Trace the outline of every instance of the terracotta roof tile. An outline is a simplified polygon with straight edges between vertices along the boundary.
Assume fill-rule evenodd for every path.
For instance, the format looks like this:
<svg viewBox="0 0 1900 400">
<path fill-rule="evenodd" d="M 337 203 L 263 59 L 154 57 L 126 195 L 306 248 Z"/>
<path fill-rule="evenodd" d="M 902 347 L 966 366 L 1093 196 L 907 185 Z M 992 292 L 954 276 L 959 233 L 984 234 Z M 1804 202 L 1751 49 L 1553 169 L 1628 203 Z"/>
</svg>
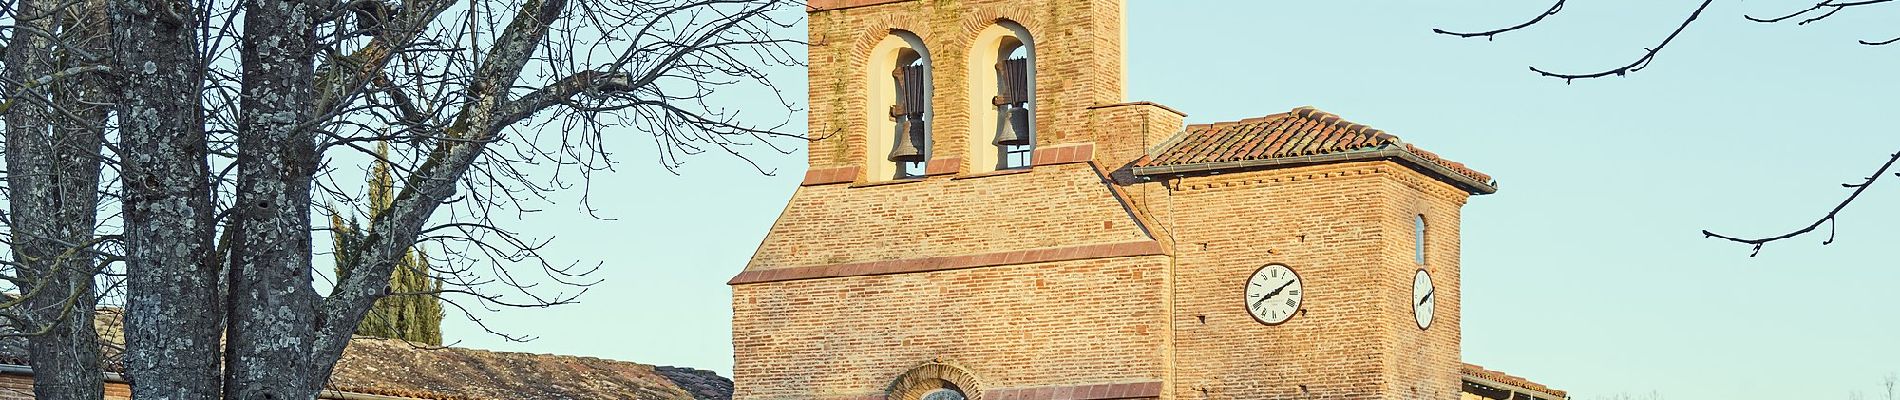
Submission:
<svg viewBox="0 0 1900 400">
<path fill-rule="evenodd" d="M 353 341 L 338 364 L 329 386 L 333 390 L 419 399 L 448 400 L 557 399 L 623 398 L 628 399 L 691 399 L 730 398 L 730 382 L 711 376 L 696 377 L 700 382 L 686 382 L 687 375 L 711 375 L 709 373 L 587 357 L 501 352 L 458 348 L 422 349 L 401 341 L 360 337 Z M 724 383 L 724 393 L 697 387 L 709 384 Z"/>
<path fill-rule="evenodd" d="M 730 400 L 732 381 L 708 371 L 649 365 L 588 357 L 502 352 L 460 348 L 429 349 L 392 339 L 356 337 L 345 350 L 321 398 L 340 398 L 337 394 L 352 393 L 424 400 L 645 399 L 684 400 Z M 118 309 L 101 309 L 94 321 L 104 346 L 105 372 L 123 373 L 117 348 L 123 341 L 120 314 Z M 22 337 L 0 337 L 0 365 L 30 366 Z M 10 332 L 10 327 L 0 327 L 0 332 Z"/>
<path fill-rule="evenodd" d="M 1486 369 L 1478 365 L 1466 363 L 1461 366 L 1461 373 L 1467 377 L 1475 377 L 1539 392 L 1546 395 L 1557 398 L 1567 398 L 1567 391 L 1558 390 L 1526 379 L 1501 372 Z"/>
<path fill-rule="evenodd" d="M 1143 167 L 1169 166 L 1285 158 L 1388 148 L 1400 149 L 1479 183 L 1490 184 L 1493 180 L 1490 176 L 1402 141 L 1397 137 L 1366 125 L 1350 122 L 1336 115 L 1306 105 L 1283 113 L 1228 122 L 1189 125 L 1176 137 L 1155 148 L 1138 166 Z"/>
</svg>

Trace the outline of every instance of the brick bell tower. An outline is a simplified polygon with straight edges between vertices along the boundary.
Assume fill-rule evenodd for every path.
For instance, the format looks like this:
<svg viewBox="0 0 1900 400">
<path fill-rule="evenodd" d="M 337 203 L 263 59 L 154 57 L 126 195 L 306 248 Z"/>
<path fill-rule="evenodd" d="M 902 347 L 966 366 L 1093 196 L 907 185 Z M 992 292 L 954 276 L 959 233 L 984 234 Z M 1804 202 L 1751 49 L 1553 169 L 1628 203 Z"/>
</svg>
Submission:
<svg viewBox="0 0 1900 400">
<path fill-rule="evenodd" d="M 1395 137 L 1310 107 L 1226 124 L 1183 125 L 1184 114 L 1156 104 L 1124 101 L 1124 11 L 1122 0 L 815 0 L 810 2 L 810 166 L 806 177 L 744 270 L 732 279 L 735 399 L 1456 399 L 1458 389 L 1458 211 L 1469 195 L 1495 191 L 1489 177 L 1400 141 Z"/>
</svg>

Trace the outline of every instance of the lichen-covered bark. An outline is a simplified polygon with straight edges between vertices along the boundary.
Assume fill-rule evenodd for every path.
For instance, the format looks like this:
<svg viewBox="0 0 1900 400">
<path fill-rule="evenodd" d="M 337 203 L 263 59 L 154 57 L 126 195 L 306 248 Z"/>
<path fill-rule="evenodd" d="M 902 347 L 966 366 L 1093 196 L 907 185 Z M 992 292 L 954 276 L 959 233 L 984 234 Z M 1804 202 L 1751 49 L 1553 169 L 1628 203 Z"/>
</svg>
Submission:
<svg viewBox="0 0 1900 400">
<path fill-rule="evenodd" d="M 26 29 L 18 29 L 6 53 L 7 93 L 13 94 L 6 118 L 6 158 L 14 261 L 19 267 L 14 285 L 25 290 L 17 306 L 24 325 L 16 328 L 34 334 L 26 339 L 35 371 L 33 391 L 35 399 L 95 400 L 103 397 L 97 337 L 91 320 L 97 301 L 92 285 L 97 261 L 91 252 L 99 198 L 97 192 L 105 108 L 93 105 L 104 101 L 98 76 L 88 74 L 43 80 L 60 71 L 90 62 L 61 49 L 66 46 L 98 51 L 102 42 L 87 35 L 102 33 L 103 3 L 85 2 L 63 9 L 51 0 L 24 0 L 19 3 L 19 15 L 36 16 L 18 21 Z"/>
<path fill-rule="evenodd" d="M 315 23 L 321 12 L 313 2 L 293 0 L 256 0 L 245 3 L 242 41 L 242 97 L 239 118 L 236 198 L 232 211 L 230 257 L 225 396 L 232 399 L 290 399 L 314 397 L 319 386 L 312 386 L 306 378 L 318 297 L 312 286 L 310 195 L 316 164 L 312 103 L 314 88 Z"/>
<path fill-rule="evenodd" d="M 220 261 L 213 252 L 214 224 L 200 86 L 203 79 L 194 19 L 198 14 L 185 0 L 110 0 L 109 13 L 112 26 L 112 61 L 117 76 L 121 174 L 125 223 L 124 236 L 127 277 L 125 370 L 135 399 L 215 399 L 220 397 L 219 341 L 223 318 L 219 288 Z"/>
</svg>

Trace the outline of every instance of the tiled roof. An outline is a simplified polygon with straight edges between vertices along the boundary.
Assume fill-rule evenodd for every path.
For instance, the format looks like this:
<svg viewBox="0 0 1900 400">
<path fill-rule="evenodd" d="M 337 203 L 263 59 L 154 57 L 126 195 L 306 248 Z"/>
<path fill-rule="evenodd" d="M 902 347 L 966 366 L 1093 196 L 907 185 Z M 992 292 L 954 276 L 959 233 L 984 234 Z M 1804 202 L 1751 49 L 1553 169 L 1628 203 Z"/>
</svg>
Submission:
<svg viewBox="0 0 1900 400">
<path fill-rule="evenodd" d="M 587 357 L 501 352 L 461 348 L 425 348 L 402 341 L 358 336 L 346 348 L 320 398 L 342 398 L 342 394 L 362 394 L 409 399 L 446 400 L 625 399 L 658 400 L 730 400 L 732 382 L 711 372 L 685 368 L 665 367 Z M 109 381 L 123 371 L 117 350 L 124 343 L 119 309 L 103 309 L 96 313 L 95 326 L 104 345 L 102 356 Z M 22 337 L 0 337 L 0 365 L 30 366 Z"/>
<path fill-rule="evenodd" d="M 330 387 L 337 390 L 421 399 L 459 400 L 568 399 L 689 399 L 730 398 L 730 383 L 725 383 L 725 393 L 694 388 L 672 375 L 707 375 L 711 373 L 684 374 L 678 369 L 657 368 L 649 365 L 587 357 L 501 352 L 459 348 L 423 349 L 402 341 L 359 337 L 352 341 L 331 378 Z M 700 380 L 728 382 L 721 378 L 700 377 Z"/>
<path fill-rule="evenodd" d="M 1441 168 L 1451 175 L 1442 178 L 1458 181 L 1476 192 L 1485 193 L 1495 190 L 1494 183 L 1490 176 L 1402 141 L 1398 137 L 1368 126 L 1348 121 L 1336 115 L 1306 105 L 1283 113 L 1229 122 L 1189 125 L 1180 134 L 1150 151 L 1149 156 L 1138 164 L 1136 173 L 1183 170 L 1187 167 L 1207 167 L 1202 169 L 1222 169 L 1215 166 L 1247 167 L 1250 161 L 1288 160 L 1311 156 L 1369 154 L 1384 150 L 1391 154 L 1405 154 L 1424 163 Z"/>
<path fill-rule="evenodd" d="M 1538 392 L 1559 399 L 1567 398 L 1567 391 L 1554 389 L 1527 379 L 1496 371 L 1486 369 L 1478 365 L 1466 363 L 1462 365 L 1461 372 L 1465 377 L 1474 377 L 1514 386 L 1524 389 Z"/>
</svg>

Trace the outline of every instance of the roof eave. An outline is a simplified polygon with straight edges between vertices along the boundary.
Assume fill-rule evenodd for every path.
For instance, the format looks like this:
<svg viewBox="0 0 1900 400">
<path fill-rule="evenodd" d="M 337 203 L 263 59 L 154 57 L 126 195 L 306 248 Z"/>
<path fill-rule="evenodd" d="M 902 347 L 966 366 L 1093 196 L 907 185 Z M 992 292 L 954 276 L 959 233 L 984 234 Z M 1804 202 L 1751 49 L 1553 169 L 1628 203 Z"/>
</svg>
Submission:
<svg viewBox="0 0 1900 400">
<path fill-rule="evenodd" d="M 1237 169 L 1274 168 L 1328 163 L 1381 160 L 1385 159 L 1396 160 L 1415 169 L 1452 184 L 1474 195 L 1494 194 L 1497 189 L 1495 183 L 1483 182 L 1469 176 L 1457 173 L 1442 165 L 1422 158 L 1415 154 L 1393 146 L 1381 146 L 1351 151 L 1289 157 L 1137 167 L 1131 169 L 1136 176 L 1179 175 L 1214 172 Z"/>
<path fill-rule="evenodd" d="M 345 400 L 417 400 L 417 398 L 409 397 L 399 397 L 337 390 L 333 389 L 323 389 L 318 398 L 322 399 Z M 30 365 L 0 364 L 0 374 L 14 374 L 30 376 L 34 375 L 34 371 Z M 102 373 L 102 381 L 110 383 L 129 384 L 122 374 L 114 372 L 107 371 Z"/>
<path fill-rule="evenodd" d="M 1472 374 L 1461 374 L 1464 380 L 1483 385 L 1495 388 L 1518 392 L 1529 393 L 1551 397 L 1553 399 L 1568 399 L 1568 395 L 1560 395 L 1541 390 L 1537 390 L 1516 385 L 1501 382 Z"/>
</svg>

